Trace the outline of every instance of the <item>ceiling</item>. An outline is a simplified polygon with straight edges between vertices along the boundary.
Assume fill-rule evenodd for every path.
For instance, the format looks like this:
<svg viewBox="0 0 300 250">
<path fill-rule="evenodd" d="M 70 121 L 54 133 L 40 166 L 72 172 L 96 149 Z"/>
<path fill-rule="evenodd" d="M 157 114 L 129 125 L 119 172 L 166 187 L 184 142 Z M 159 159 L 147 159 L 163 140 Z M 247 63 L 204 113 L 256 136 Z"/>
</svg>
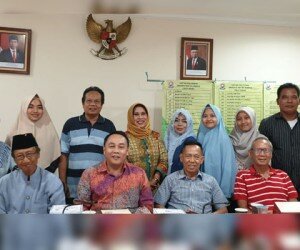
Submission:
<svg viewBox="0 0 300 250">
<path fill-rule="evenodd" d="M 300 27 L 300 0 L 230 0 L 74 0 L 54 0 L 50 1 L 30 0 L 1 0 L 0 13 L 5 14 L 49 13 L 68 14 L 76 13 L 120 14 L 132 14 L 150 16 L 157 16 L 171 18 L 194 19 L 216 20 L 217 21 L 245 23 L 265 24 L 270 25 L 283 26 Z"/>
</svg>

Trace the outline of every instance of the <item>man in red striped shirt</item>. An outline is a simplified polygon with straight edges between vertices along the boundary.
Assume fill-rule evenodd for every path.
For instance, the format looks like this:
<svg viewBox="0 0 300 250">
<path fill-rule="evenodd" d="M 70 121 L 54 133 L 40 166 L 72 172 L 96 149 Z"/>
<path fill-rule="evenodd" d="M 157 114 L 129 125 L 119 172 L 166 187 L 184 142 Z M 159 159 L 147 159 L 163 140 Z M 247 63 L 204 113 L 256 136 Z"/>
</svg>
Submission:
<svg viewBox="0 0 300 250">
<path fill-rule="evenodd" d="M 249 152 L 250 157 L 253 159 L 253 165 L 247 170 L 243 170 L 239 171 L 236 177 L 234 192 L 234 199 L 237 200 L 238 207 L 245 208 L 250 208 L 250 203 L 259 203 L 268 206 L 269 213 L 272 213 L 274 208 L 274 203 L 278 201 L 297 201 L 298 194 L 288 175 L 283 171 L 279 169 L 273 169 L 269 164 L 272 157 L 272 152 L 273 148 L 271 143 L 267 138 L 258 137 L 253 141 L 252 146 Z"/>
</svg>

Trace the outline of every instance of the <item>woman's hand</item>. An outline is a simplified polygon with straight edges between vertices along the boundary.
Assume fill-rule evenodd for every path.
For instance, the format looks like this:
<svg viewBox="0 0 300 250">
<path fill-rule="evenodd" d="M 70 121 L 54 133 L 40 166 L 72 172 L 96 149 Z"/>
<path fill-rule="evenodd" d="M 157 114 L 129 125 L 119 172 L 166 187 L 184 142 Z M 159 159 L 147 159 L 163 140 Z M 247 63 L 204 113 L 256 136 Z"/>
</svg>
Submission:
<svg viewBox="0 0 300 250">
<path fill-rule="evenodd" d="M 153 178 L 150 182 L 150 186 L 152 191 L 158 188 L 160 182 L 161 176 L 159 172 L 156 172 L 153 177 Z"/>
<path fill-rule="evenodd" d="M 157 178 L 153 178 L 150 182 L 150 186 L 152 191 L 158 188 L 159 184 L 159 180 Z"/>
</svg>

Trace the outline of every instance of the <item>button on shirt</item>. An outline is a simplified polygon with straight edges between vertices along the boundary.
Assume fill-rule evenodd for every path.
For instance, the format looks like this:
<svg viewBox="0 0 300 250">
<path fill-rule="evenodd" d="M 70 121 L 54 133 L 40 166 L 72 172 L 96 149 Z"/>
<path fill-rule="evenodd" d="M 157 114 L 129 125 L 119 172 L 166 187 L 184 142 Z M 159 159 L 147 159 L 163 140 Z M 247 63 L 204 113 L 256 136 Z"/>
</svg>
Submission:
<svg viewBox="0 0 300 250">
<path fill-rule="evenodd" d="M 47 214 L 51 206 L 65 204 L 65 197 L 62 184 L 58 177 L 51 173 L 38 167 L 33 175 L 31 175 L 29 181 L 27 176 L 19 169 L 12 172 L 0 178 L 0 214 L 6 213 L 10 214 L 29 213 Z"/>
<path fill-rule="evenodd" d="M 155 195 L 154 199 L 155 203 L 159 204 L 168 208 L 182 209 L 182 210 L 186 211 L 190 210 L 197 213 L 212 213 L 212 208 L 211 204 L 213 203 L 215 208 L 218 209 L 225 207 L 228 202 L 214 177 L 206 174 L 199 171 L 199 172 L 195 180 L 189 179 L 185 174 L 183 170 L 181 170 L 168 175 L 165 179 L 162 184 L 159 188 Z"/>
</svg>

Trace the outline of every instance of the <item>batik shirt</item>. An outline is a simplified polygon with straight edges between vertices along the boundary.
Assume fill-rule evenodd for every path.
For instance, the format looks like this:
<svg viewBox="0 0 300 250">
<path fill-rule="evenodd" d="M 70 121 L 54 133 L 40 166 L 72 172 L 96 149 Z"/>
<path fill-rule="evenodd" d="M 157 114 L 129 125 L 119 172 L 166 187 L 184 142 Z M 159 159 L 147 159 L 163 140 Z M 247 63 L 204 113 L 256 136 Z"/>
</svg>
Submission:
<svg viewBox="0 0 300 250">
<path fill-rule="evenodd" d="M 167 174 L 168 163 L 167 165 L 168 157 L 167 152 L 163 142 L 159 139 L 159 134 L 153 131 L 147 138 L 141 139 L 135 137 L 129 133 L 127 133 L 130 142 L 129 145 L 128 161 L 133 164 L 140 167 L 145 170 L 146 173 L 149 180 L 152 180 L 153 176 L 156 171 L 160 172 L 163 176 Z"/>
<path fill-rule="evenodd" d="M 149 182 L 144 171 L 138 167 L 127 163 L 124 164 L 123 173 L 119 176 L 116 177 L 108 173 L 106 162 L 101 163 L 103 164 L 88 169 L 84 171 L 78 185 L 78 197 L 84 205 L 85 209 L 90 209 L 98 211 L 104 209 L 134 209 L 140 207 L 145 207 L 152 211 L 153 207 L 153 198 Z"/>
</svg>

